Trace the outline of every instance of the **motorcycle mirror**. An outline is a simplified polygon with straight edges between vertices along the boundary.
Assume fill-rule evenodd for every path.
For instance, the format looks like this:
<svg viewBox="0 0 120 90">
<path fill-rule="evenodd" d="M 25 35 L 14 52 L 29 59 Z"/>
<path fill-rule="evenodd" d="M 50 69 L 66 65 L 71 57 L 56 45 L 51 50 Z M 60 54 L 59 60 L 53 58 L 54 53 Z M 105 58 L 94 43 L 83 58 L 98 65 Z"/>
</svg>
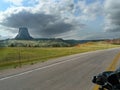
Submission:
<svg viewBox="0 0 120 90">
<path fill-rule="evenodd" d="M 96 83 L 96 81 L 97 77 L 95 76 L 93 76 L 92 82 L 95 83 Z"/>
</svg>

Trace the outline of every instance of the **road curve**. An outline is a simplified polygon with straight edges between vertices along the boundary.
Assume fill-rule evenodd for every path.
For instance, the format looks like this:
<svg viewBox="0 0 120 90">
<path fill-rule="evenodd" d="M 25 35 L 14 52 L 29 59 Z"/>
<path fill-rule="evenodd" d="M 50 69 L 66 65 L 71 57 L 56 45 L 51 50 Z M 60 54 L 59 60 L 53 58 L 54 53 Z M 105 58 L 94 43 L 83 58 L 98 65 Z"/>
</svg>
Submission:
<svg viewBox="0 0 120 90">
<path fill-rule="evenodd" d="M 0 74 L 0 90 L 93 90 L 94 85 L 91 82 L 92 76 L 96 74 L 105 70 L 111 63 L 115 57 L 120 51 L 120 48 L 116 48 L 114 49 L 102 50 L 100 51 L 90 52 L 82 54 L 78 54 L 64 57 L 49 61 L 41 64 L 36 67 L 32 67 L 29 69 L 17 71 L 13 73 L 9 74 Z"/>
</svg>

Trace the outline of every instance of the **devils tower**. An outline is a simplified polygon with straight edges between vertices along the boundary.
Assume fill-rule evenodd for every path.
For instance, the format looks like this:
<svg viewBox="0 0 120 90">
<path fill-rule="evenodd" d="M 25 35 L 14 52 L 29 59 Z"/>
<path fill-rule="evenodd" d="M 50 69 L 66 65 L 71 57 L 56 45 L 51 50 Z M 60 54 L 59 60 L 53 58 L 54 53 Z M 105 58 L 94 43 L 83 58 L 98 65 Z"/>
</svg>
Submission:
<svg viewBox="0 0 120 90">
<path fill-rule="evenodd" d="M 15 39 L 20 40 L 29 40 L 33 39 L 30 35 L 27 28 L 25 27 L 20 27 L 19 30 L 19 32 L 15 38 Z"/>
</svg>

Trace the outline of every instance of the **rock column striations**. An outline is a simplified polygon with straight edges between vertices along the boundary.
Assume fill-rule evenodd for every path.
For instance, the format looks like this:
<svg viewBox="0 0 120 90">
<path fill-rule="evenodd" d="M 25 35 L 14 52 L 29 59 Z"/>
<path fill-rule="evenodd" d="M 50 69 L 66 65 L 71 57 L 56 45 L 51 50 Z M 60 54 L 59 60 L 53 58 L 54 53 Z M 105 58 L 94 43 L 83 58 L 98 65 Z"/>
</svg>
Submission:
<svg viewBox="0 0 120 90">
<path fill-rule="evenodd" d="M 25 27 L 20 27 L 19 30 L 19 32 L 15 38 L 15 39 L 20 40 L 29 40 L 33 39 L 30 35 L 27 28 Z"/>
</svg>

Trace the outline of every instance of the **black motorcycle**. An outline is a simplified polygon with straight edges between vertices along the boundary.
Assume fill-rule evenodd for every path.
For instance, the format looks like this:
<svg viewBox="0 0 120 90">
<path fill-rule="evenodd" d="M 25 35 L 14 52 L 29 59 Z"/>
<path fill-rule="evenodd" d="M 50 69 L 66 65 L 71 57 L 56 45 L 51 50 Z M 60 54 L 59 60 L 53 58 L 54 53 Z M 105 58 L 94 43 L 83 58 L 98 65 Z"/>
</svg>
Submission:
<svg viewBox="0 0 120 90">
<path fill-rule="evenodd" d="M 106 71 L 99 74 L 93 77 L 92 82 L 100 86 L 99 89 L 100 90 L 120 90 L 120 68 L 116 69 L 118 70 L 112 71 Z"/>
</svg>

